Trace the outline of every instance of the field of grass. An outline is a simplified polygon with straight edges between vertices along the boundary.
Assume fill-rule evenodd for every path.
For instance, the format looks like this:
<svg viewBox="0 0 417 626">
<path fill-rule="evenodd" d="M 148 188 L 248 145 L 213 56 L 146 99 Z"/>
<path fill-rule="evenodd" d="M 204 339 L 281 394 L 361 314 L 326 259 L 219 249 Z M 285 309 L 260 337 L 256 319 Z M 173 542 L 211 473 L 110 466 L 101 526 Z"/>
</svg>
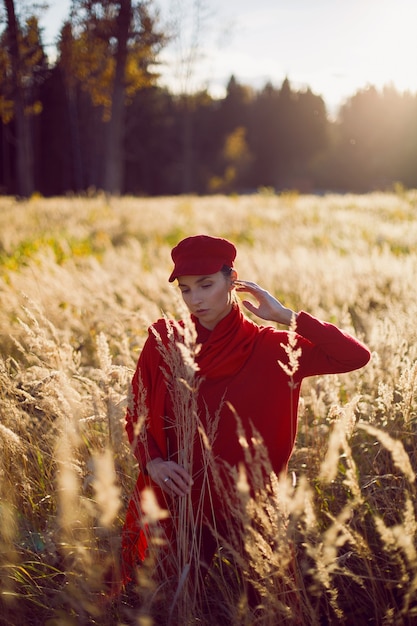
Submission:
<svg viewBox="0 0 417 626">
<path fill-rule="evenodd" d="M 213 626 L 363 624 L 403 626 L 417 623 L 417 509 L 415 475 L 417 468 L 417 192 L 400 191 L 390 194 L 307 196 L 261 194 L 241 197 L 185 197 L 158 199 L 36 198 L 18 204 L 12 198 L 0 198 L 0 619 L 1 625 L 139 624 L 167 624 L 163 594 L 154 589 L 148 570 L 141 572 L 141 589 L 112 603 L 106 595 L 105 572 L 117 559 L 121 524 L 137 470 L 123 429 L 128 385 L 149 324 L 164 313 L 178 317 L 178 289 L 168 282 L 171 248 L 181 237 L 202 232 L 232 239 L 239 247 L 236 265 L 240 278 L 256 281 L 293 309 L 302 309 L 351 331 L 370 347 L 373 360 L 362 370 L 343 375 L 316 377 L 303 382 L 298 438 L 289 473 L 274 492 L 245 503 L 245 563 L 238 582 L 232 567 L 224 565 L 210 584 L 210 603 L 183 604 L 172 624 Z M 261 609 L 252 614 L 245 596 L 247 586 L 256 582 L 262 601 Z"/>
</svg>

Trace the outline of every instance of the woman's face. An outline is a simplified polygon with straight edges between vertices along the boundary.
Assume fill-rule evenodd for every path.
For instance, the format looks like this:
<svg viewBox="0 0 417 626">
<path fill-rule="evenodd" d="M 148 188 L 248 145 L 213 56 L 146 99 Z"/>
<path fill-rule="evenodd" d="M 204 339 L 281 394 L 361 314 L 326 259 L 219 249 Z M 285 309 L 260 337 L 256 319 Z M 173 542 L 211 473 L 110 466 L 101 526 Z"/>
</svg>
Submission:
<svg viewBox="0 0 417 626">
<path fill-rule="evenodd" d="M 236 278 L 236 274 L 233 270 L 230 277 L 227 277 L 220 271 L 214 274 L 195 276 L 182 276 L 178 278 L 178 284 L 182 294 L 183 299 L 190 312 L 197 317 L 201 324 L 206 328 L 212 330 L 217 324 L 222 319 L 230 312 L 232 305 L 232 300 L 233 282 Z"/>
</svg>

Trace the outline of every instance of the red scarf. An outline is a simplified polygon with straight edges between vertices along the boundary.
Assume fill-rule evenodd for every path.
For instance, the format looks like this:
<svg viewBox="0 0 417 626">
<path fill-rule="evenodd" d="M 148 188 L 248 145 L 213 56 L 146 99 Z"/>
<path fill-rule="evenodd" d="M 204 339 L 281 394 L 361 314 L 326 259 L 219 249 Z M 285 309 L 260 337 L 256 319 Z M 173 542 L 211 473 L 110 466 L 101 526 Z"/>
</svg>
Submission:
<svg viewBox="0 0 417 626">
<path fill-rule="evenodd" d="M 200 353 L 196 359 L 200 369 L 200 376 L 210 379 L 219 378 L 236 374 L 246 362 L 252 352 L 254 339 L 258 332 L 258 326 L 245 318 L 238 305 L 234 304 L 229 314 L 219 322 L 211 332 L 201 326 L 197 319 L 192 317 L 198 331 L 198 340 L 202 341 L 202 347 Z"/>
</svg>

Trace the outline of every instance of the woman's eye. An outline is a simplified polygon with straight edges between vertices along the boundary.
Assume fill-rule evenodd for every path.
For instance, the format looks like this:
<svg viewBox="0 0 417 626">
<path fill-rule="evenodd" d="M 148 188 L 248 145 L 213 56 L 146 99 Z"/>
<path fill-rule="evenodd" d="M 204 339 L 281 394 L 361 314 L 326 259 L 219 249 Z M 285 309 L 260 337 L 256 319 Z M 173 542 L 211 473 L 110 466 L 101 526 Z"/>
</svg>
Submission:
<svg viewBox="0 0 417 626">
<path fill-rule="evenodd" d="M 203 289 L 207 289 L 207 288 L 211 287 L 212 284 L 210 283 L 208 284 L 203 284 L 202 287 Z"/>
</svg>

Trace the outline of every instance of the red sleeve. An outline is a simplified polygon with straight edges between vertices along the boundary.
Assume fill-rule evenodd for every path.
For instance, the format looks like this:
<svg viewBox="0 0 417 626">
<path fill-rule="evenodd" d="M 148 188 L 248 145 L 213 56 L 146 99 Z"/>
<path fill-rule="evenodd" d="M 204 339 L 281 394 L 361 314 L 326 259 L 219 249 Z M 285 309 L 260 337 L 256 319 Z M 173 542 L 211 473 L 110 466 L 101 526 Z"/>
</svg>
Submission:
<svg viewBox="0 0 417 626">
<path fill-rule="evenodd" d="M 299 336 L 296 347 L 301 347 L 300 365 L 298 374 L 301 378 L 320 374 L 341 373 L 352 371 L 360 368 L 367 364 L 371 355 L 367 347 L 352 336 L 330 323 L 321 321 L 302 310 L 297 317 L 296 331 Z"/>
<path fill-rule="evenodd" d="M 163 453 L 157 443 L 149 427 L 152 420 L 152 395 L 155 391 L 156 380 L 160 362 L 160 357 L 157 347 L 155 338 L 150 331 L 139 357 L 134 375 L 131 383 L 128 406 L 126 414 L 126 432 L 135 456 L 139 462 L 141 469 L 144 470 L 148 461 L 154 458 L 163 457 Z"/>
</svg>

